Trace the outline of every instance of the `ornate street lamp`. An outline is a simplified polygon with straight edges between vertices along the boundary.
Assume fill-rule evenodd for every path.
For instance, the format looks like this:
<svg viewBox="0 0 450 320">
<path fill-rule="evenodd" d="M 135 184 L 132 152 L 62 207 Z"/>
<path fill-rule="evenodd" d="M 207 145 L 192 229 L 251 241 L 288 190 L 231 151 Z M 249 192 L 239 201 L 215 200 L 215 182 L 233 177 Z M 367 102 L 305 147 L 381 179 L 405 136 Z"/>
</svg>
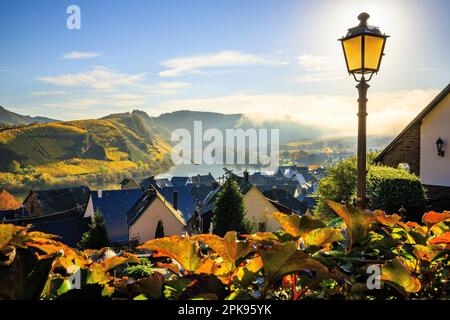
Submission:
<svg viewBox="0 0 450 320">
<path fill-rule="evenodd" d="M 347 69 L 358 83 L 356 87 L 359 93 L 358 104 L 359 104 L 358 115 L 358 135 L 357 158 L 357 196 L 356 203 L 359 208 L 365 208 L 366 202 L 366 124 L 367 110 L 366 106 L 367 100 L 367 91 L 369 87 L 367 83 L 372 78 L 373 74 L 378 72 L 381 62 L 386 41 L 388 36 L 380 32 L 379 28 L 367 25 L 367 21 L 370 16 L 366 13 L 362 13 L 357 17 L 360 21 L 358 26 L 348 29 L 347 35 L 340 39 L 344 53 Z"/>
</svg>

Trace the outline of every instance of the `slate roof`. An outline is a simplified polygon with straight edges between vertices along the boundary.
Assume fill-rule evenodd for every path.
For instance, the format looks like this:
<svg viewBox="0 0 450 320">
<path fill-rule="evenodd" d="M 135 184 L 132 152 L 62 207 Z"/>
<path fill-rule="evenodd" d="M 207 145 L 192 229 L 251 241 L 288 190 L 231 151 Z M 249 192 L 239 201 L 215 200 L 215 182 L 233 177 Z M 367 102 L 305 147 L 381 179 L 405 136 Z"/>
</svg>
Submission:
<svg viewBox="0 0 450 320">
<path fill-rule="evenodd" d="M 30 229 L 32 231 L 38 231 L 59 236 L 57 240 L 62 242 L 67 245 L 74 247 L 81 240 L 82 236 L 88 229 L 90 218 L 85 218 L 76 212 L 67 212 L 37 217 L 29 217 L 29 215 L 25 209 L 17 209 L 19 210 L 0 211 L 0 223 L 8 223 L 22 226 L 33 225 Z"/>
<path fill-rule="evenodd" d="M 160 199 L 164 203 L 171 213 L 175 216 L 178 221 L 184 225 L 186 225 L 186 222 L 183 217 L 181 211 L 175 210 L 173 206 L 154 188 L 150 188 L 144 192 L 140 198 L 134 206 L 129 210 L 127 214 L 127 218 L 128 226 L 130 226 L 135 223 L 138 219 L 152 203 L 156 198 Z"/>
<path fill-rule="evenodd" d="M 173 195 L 176 191 L 178 195 L 177 205 L 177 209 L 182 212 L 184 220 L 187 221 L 192 217 L 196 208 L 196 205 L 194 197 L 191 192 L 191 186 L 185 187 L 164 187 L 159 190 L 162 196 L 174 207 L 174 199 Z"/>
<path fill-rule="evenodd" d="M 145 190 L 147 190 L 153 188 L 158 187 L 155 180 L 154 176 L 153 176 L 146 178 L 140 181 L 140 186 Z"/>
<path fill-rule="evenodd" d="M 24 205 L 26 205 L 28 199 L 32 196 L 36 197 L 40 206 L 43 208 L 43 214 L 48 215 L 65 212 L 65 213 L 70 212 L 78 213 L 82 216 L 85 212 L 90 195 L 90 189 L 85 186 L 77 187 L 45 190 L 31 191 L 24 201 Z M 35 213 L 29 212 L 33 215 Z"/>
<path fill-rule="evenodd" d="M 314 198 L 316 197 L 306 196 L 303 201 L 307 204 L 308 208 L 314 208 L 316 204 L 316 198 Z"/>
<path fill-rule="evenodd" d="M 123 243 L 128 242 L 129 236 L 127 218 L 127 213 L 137 202 L 141 197 L 144 192 L 140 189 L 127 189 L 125 190 L 108 190 L 94 191 L 91 193 L 94 212 L 95 211 L 99 210 L 104 218 L 109 238 L 114 243 Z"/>
<path fill-rule="evenodd" d="M 162 196 L 173 206 L 174 204 L 173 197 L 173 193 L 177 191 L 178 195 L 177 207 L 182 213 L 185 221 L 189 221 L 193 215 L 198 206 L 206 197 L 213 189 L 213 187 L 201 186 L 195 186 L 188 184 L 187 186 L 179 187 L 166 187 L 158 189 Z"/>
<path fill-rule="evenodd" d="M 266 184 L 262 185 L 257 185 L 256 187 L 262 192 L 268 191 L 274 188 L 275 187 L 278 189 L 284 190 L 289 193 L 289 194 L 294 195 L 296 190 L 299 185 L 299 181 L 295 180 L 280 179 L 274 176 L 272 176 L 267 179 Z"/>
<path fill-rule="evenodd" d="M 202 175 L 192 176 L 191 178 L 192 184 L 196 185 L 205 186 L 213 186 L 216 182 L 216 181 L 210 172 L 208 175 Z"/>
<path fill-rule="evenodd" d="M 18 208 L 20 209 L 12 210 L 4 210 L 0 211 L 0 223 L 5 222 L 5 224 L 7 220 L 11 220 L 18 219 L 24 216 L 28 216 L 29 215 L 25 208 Z"/>
<path fill-rule="evenodd" d="M 155 179 L 155 181 L 156 185 L 160 188 L 167 187 L 171 187 L 173 186 L 171 182 L 166 178 L 162 178 L 164 179 Z"/>
<path fill-rule="evenodd" d="M 178 187 L 182 187 L 186 186 L 189 182 L 189 178 L 187 177 L 183 177 L 173 176 L 170 181 L 173 186 Z"/>
<path fill-rule="evenodd" d="M 288 208 L 300 214 L 304 214 L 307 210 L 307 206 L 306 203 L 304 203 L 298 200 L 293 196 L 286 191 L 281 189 L 273 189 L 263 192 L 264 196 L 271 200 L 273 202 L 279 203 L 283 206 Z"/>
</svg>

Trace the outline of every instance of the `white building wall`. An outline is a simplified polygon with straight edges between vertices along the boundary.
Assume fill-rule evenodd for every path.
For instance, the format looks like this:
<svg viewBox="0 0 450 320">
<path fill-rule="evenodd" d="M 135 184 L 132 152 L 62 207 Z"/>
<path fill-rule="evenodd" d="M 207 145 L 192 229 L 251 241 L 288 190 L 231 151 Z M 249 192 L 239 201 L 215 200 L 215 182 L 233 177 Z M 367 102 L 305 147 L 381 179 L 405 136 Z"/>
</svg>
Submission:
<svg viewBox="0 0 450 320">
<path fill-rule="evenodd" d="M 427 185 L 444 186 L 450 187 L 450 93 L 422 120 L 420 143 L 420 175 L 422 183 Z M 445 156 L 441 157 L 437 155 L 436 141 L 440 136 L 444 142 L 443 150 L 445 151 Z"/>
<path fill-rule="evenodd" d="M 253 222 L 257 232 L 258 230 L 259 223 L 266 223 L 266 231 L 271 232 L 281 229 L 281 227 L 277 221 L 277 220 L 272 217 L 272 214 L 278 211 L 264 196 L 256 187 L 252 187 L 245 195 L 243 199 L 246 211 L 246 218 Z"/>
</svg>

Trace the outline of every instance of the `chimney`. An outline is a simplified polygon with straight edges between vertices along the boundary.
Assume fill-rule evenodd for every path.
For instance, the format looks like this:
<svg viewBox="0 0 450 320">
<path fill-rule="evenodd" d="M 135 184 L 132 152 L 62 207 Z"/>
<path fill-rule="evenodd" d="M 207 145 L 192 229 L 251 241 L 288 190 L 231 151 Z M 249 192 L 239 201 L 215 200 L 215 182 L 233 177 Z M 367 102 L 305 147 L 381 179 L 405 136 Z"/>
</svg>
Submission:
<svg viewBox="0 0 450 320">
<path fill-rule="evenodd" d="M 98 198 L 102 198 L 102 190 L 97 190 L 97 192 Z"/>
<path fill-rule="evenodd" d="M 174 210 L 178 210 L 178 193 L 177 191 L 173 191 L 173 207 L 176 209 Z"/>
<path fill-rule="evenodd" d="M 244 175 L 244 177 L 247 182 L 249 182 L 249 173 L 246 169 L 243 173 Z"/>
</svg>

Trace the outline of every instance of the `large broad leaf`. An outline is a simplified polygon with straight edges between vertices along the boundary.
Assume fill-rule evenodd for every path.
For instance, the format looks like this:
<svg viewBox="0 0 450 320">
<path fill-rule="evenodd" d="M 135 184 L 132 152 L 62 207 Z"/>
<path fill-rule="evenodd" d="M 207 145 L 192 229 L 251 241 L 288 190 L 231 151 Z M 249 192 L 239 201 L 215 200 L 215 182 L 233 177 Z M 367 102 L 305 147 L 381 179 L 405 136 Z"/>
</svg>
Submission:
<svg viewBox="0 0 450 320">
<path fill-rule="evenodd" d="M 74 266 L 78 268 L 84 267 L 85 265 L 89 264 L 89 260 L 80 252 L 60 242 L 55 241 L 50 239 L 36 239 L 32 242 L 27 243 L 29 246 L 38 249 L 46 254 L 54 254 L 58 252 L 59 256 L 57 260 L 57 264 L 67 270 L 73 270 Z"/>
<path fill-rule="evenodd" d="M 430 240 L 429 243 L 432 244 L 450 244 L 450 232 L 447 232 L 443 234 Z"/>
<path fill-rule="evenodd" d="M 140 259 L 136 256 L 135 255 L 126 253 L 122 256 L 116 256 L 109 258 L 106 259 L 101 262 L 102 266 L 104 267 L 106 271 L 108 271 L 117 267 L 124 264 L 133 263 L 139 263 Z"/>
<path fill-rule="evenodd" d="M 422 218 L 422 221 L 428 226 L 432 226 L 446 220 L 450 219 L 450 212 L 439 213 L 432 211 L 425 213 Z"/>
<path fill-rule="evenodd" d="M 184 270 L 192 272 L 195 271 L 200 264 L 201 260 L 197 244 L 189 239 L 179 236 L 170 236 L 172 237 L 167 237 L 151 240 L 138 247 L 140 249 L 145 249 L 157 251 L 159 256 L 166 256 L 171 258 L 176 261 L 182 266 Z"/>
<path fill-rule="evenodd" d="M 15 233 L 14 225 L 8 224 L 0 224 L 0 250 L 9 243 Z"/>
<path fill-rule="evenodd" d="M 262 249 L 259 252 L 262 260 L 265 273 L 266 282 L 269 284 L 280 279 L 284 275 L 295 272 L 317 270 L 325 272 L 328 272 L 328 269 L 318 261 L 312 258 L 307 254 L 298 250 L 295 242 L 286 242 L 284 243 L 274 243 L 270 248 Z"/>
<path fill-rule="evenodd" d="M 428 261 L 429 262 L 433 261 L 436 256 L 440 253 L 442 248 L 438 246 L 430 246 L 418 245 L 414 245 L 414 250 L 413 252 L 416 257 L 420 260 Z"/>
<path fill-rule="evenodd" d="M 330 208 L 334 210 L 344 221 L 347 226 L 347 230 L 350 241 L 350 249 L 352 246 L 352 244 L 365 239 L 367 235 L 369 229 L 374 221 L 374 214 L 370 211 L 363 211 L 349 204 L 345 205 L 337 203 L 333 201 L 327 200 L 326 202 Z"/>
<path fill-rule="evenodd" d="M 393 227 L 401 220 L 401 218 L 398 214 L 388 215 L 383 211 L 379 210 L 375 210 L 374 212 L 375 216 L 377 222 L 381 223 L 381 224 L 386 226 Z"/>
<path fill-rule="evenodd" d="M 165 281 L 164 276 L 157 272 L 153 272 L 150 276 L 135 281 L 129 284 L 125 283 L 118 287 L 114 295 L 120 298 L 132 298 L 134 299 L 140 295 L 144 295 L 146 299 L 153 299 L 157 300 L 161 299 L 162 293 L 162 288 Z"/>
<path fill-rule="evenodd" d="M 325 227 L 325 224 L 320 220 L 315 219 L 308 215 L 300 216 L 296 214 L 287 215 L 280 212 L 272 213 L 272 217 L 276 219 L 280 224 L 285 231 L 295 237 L 300 237 L 314 229 Z"/>
<path fill-rule="evenodd" d="M 274 232 L 258 232 L 253 234 L 245 235 L 240 235 L 241 237 L 246 238 L 255 242 L 259 242 L 259 244 L 262 244 L 262 242 L 271 242 L 275 241 L 280 242 L 292 241 L 295 237 L 288 233 L 283 230 L 278 230 Z"/>
<path fill-rule="evenodd" d="M 31 299 L 38 299 L 43 291 L 54 262 L 56 255 L 51 255 L 42 259 L 38 259 L 37 255 L 30 250 L 18 248 L 16 256 L 12 263 L 8 266 L 0 266 L 0 299 L 26 300 Z"/>
<path fill-rule="evenodd" d="M 256 256 L 245 264 L 246 265 L 241 266 L 235 271 L 236 279 L 242 287 L 246 287 L 252 283 L 256 276 L 263 267 L 263 262 L 260 256 Z"/>
<path fill-rule="evenodd" d="M 421 284 L 419 280 L 414 276 L 410 270 L 402 261 L 398 259 L 394 259 L 385 263 L 385 264 L 381 266 L 381 274 L 380 279 L 396 285 L 400 287 L 408 293 L 417 292 L 421 289 Z"/>
<path fill-rule="evenodd" d="M 236 267 L 236 262 L 238 259 L 246 257 L 249 253 L 253 251 L 253 248 L 248 241 L 237 241 L 237 233 L 233 231 L 234 232 L 227 232 L 225 236 L 222 238 L 212 234 L 203 234 L 192 237 L 191 240 L 198 241 L 206 244 L 220 256 L 223 260 L 222 266 L 226 268 L 227 272 L 233 272 Z"/>
<path fill-rule="evenodd" d="M 203 274 L 199 275 L 192 274 L 190 275 L 186 275 L 178 279 L 166 282 L 163 287 L 163 291 L 166 298 L 171 300 L 175 299 L 178 300 L 186 300 L 205 295 L 216 295 L 219 299 L 223 299 L 226 297 L 227 291 L 224 285 L 213 275 L 207 275 Z"/>
<path fill-rule="evenodd" d="M 330 227 L 322 228 L 313 230 L 307 234 L 302 238 L 304 242 L 305 246 L 316 246 L 325 248 L 329 248 L 333 242 L 337 242 L 345 240 L 342 234 L 341 229 Z"/>
</svg>

